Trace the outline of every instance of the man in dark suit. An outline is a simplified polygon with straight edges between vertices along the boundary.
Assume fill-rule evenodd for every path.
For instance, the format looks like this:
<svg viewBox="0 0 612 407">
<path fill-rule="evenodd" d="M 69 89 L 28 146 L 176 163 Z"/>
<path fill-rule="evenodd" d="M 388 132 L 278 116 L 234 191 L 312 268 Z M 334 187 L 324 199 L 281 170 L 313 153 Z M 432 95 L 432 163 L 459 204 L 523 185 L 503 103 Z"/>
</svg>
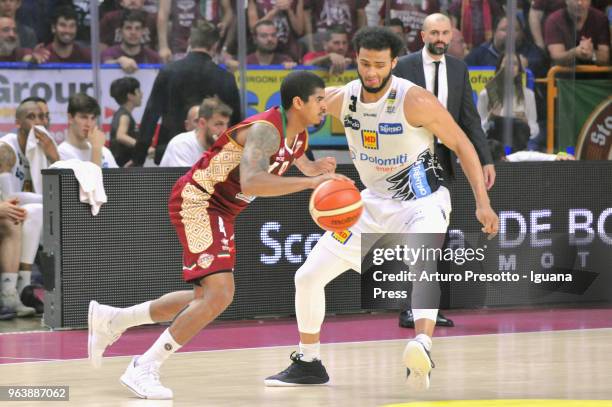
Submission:
<svg viewBox="0 0 612 407">
<path fill-rule="evenodd" d="M 216 26 L 204 20 L 200 20 L 191 30 L 190 44 L 191 50 L 184 58 L 173 62 L 162 68 L 154 82 L 152 90 L 143 115 L 140 130 L 140 136 L 134 152 L 134 161 L 136 165 L 142 165 L 145 160 L 147 150 L 151 143 L 158 120 L 161 116 L 161 123 L 155 157 L 155 161 L 158 165 L 163 155 L 166 146 L 175 135 L 185 132 L 184 121 L 188 111 L 193 105 L 199 105 L 204 98 L 217 95 L 224 103 L 231 107 L 233 112 L 230 122 L 230 126 L 238 123 L 241 119 L 241 114 L 239 93 L 234 76 L 217 65 L 212 59 L 213 53 L 219 39 L 219 32 Z"/>
<path fill-rule="evenodd" d="M 478 154 L 482 164 L 486 187 L 490 190 L 495 180 L 495 170 L 486 138 L 481 126 L 481 121 L 473 101 L 471 86 L 469 82 L 467 65 L 462 61 L 446 54 L 452 38 L 452 29 L 450 20 L 445 15 L 436 13 L 428 16 L 424 21 L 421 35 L 425 45 L 422 50 L 400 58 L 394 72 L 396 76 L 406 79 L 432 92 L 447 109 L 451 115 L 470 139 Z M 444 170 L 444 179 L 449 180 L 454 179 L 456 161 L 447 147 L 436 141 L 435 152 Z M 408 309 L 401 312 L 399 323 L 401 327 L 414 327 L 414 320 L 409 306 Z M 444 326 L 454 326 L 453 322 L 438 312 L 437 325 Z"/>
</svg>

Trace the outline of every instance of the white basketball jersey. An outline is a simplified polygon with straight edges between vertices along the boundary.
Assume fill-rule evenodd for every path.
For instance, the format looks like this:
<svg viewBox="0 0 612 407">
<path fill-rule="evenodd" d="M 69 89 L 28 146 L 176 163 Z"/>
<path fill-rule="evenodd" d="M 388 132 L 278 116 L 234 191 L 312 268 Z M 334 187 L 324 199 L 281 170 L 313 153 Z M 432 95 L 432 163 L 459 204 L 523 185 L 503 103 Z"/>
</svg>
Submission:
<svg viewBox="0 0 612 407">
<path fill-rule="evenodd" d="M 344 87 L 344 96 L 341 115 L 352 159 L 363 183 L 367 188 L 378 196 L 402 200 L 410 200 L 424 197 L 437 190 L 443 180 L 441 174 L 442 170 L 434 154 L 434 138 L 432 133 L 424 128 L 411 126 L 406 120 L 404 113 L 404 99 L 409 89 L 416 85 L 407 80 L 392 75 L 391 84 L 386 94 L 375 103 L 361 103 L 362 84 L 359 79 L 351 82 Z"/>
<path fill-rule="evenodd" d="M 22 152 L 20 148 L 17 134 L 10 133 L 0 138 L 0 142 L 4 142 L 12 148 L 16 156 L 16 162 L 10 172 L 12 176 L 11 178 L 12 192 L 33 192 L 32 180 L 30 172 L 29 162 L 26 157 Z M 5 195 L 10 192 L 4 191 Z"/>
</svg>

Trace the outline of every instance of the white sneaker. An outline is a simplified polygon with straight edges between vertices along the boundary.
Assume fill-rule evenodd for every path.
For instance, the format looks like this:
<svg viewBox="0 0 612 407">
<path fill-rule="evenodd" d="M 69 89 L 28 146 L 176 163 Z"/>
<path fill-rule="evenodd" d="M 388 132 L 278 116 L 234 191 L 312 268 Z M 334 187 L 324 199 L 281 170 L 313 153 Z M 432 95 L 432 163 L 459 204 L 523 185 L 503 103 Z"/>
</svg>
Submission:
<svg viewBox="0 0 612 407">
<path fill-rule="evenodd" d="M 17 317 L 24 317 L 33 316 L 36 314 L 36 310 L 33 308 L 25 306 L 21 301 L 18 294 L 16 290 L 9 293 L 2 293 L 2 303 L 3 305 L 12 309 L 16 312 Z"/>
<path fill-rule="evenodd" d="M 92 300 L 89 305 L 88 318 L 88 355 L 90 362 L 95 369 L 101 367 L 103 354 L 108 346 L 112 345 L 120 337 L 123 332 L 116 332 L 111 330 L 110 323 L 114 316 L 117 314 L 118 310 L 110 306 L 102 305 L 97 302 Z"/>
<path fill-rule="evenodd" d="M 429 353 L 423 345 L 418 340 L 410 340 L 406 346 L 403 355 L 403 360 L 407 370 L 407 385 L 413 390 L 425 390 L 429 388 L 430 384 L 430 372 L 435 365 L 431 359 Z"/>
<path fill-rule="evenodd" d="M 137 363 L 138 357 L 134 357 L 125 372 L 120 378 L 120 382 L 129 389 L 136 395 L 141 398 L 148 399 L 173 399 L 173 394 L 172 390 L 163 386 L 160 381 L 159 372 L 161 364 L 154 362 L 146 363 L 139 365 Z"/>
</svg>

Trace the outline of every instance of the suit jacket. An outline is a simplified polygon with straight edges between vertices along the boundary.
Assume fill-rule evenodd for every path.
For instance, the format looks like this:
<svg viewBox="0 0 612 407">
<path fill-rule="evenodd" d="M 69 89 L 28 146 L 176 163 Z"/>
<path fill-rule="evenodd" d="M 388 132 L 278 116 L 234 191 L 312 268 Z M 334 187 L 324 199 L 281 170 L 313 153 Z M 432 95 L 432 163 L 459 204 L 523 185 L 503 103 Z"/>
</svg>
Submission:
<svg viewBox="0 0 612 407">
<path fill-rule="evenodd" d="M 466 134 L 476 149 L 482 165 L 493 164 L 492 158 L 484 132 L 481 126 L 481 121 L 473 101 L 472 90 L 469 80 L 467 65 L 462 61 L 446 54 L 448 94 L 447 103 L 447 110 Z M 396 76 L 406 79 L 426 89 L 422 53 L 419 51 L 400 58 L 394 72 Z M 448 178 L 453 178 L 455 172 L 454 167 L 456 160 L 451 155 L 451 151 L 442 144 L 436 143 L 435 151 Z"/>
<path fill-rule="evenodd" d="M 165 149 L 171 138 L 185 131 L 184 121 L 188 111 L 193 105 L 199 105 L 205 97 L 210 97 L 216 95 L 226 104 L 233 109 L 230 126 L 240 122 L 241 116 L 239 91 L 234 76 L 216 64 L 206 52 L 191 52 L 181 59 L 170 63 L 161 69 L 156 78 L 141 121 L 140 136 L 135 149 L 134 160 L 137 165 L 141 165 L 145 161 L 147 149 L 150 144 L 154 134 L 158 120 L 161 116 L 161 121 L 155 162 L 159 163 Z"/>
</svg>

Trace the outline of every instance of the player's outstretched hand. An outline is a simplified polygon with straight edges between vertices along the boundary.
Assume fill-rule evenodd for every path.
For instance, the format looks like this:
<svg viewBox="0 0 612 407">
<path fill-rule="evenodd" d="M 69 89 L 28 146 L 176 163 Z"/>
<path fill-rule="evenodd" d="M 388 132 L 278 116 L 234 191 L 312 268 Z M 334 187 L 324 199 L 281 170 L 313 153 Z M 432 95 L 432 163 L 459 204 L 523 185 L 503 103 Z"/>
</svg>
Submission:
<svg viewBox="0 0 612 407">
<path fill-rule="evenodd" d="M 476 212 L 476 216 L 478 220 L 483 226 L 481 230 L 488 235 L 489 240 L 493 238 L 497 235 L 499 227 L 499 220 L 498 216 L 488 204 L 486 207 L 481 207 L 477 208 Z"/>
<path fill-rule="evenodd" d="M 332 180 L 332 179 L 351 182 L 354 185 L 354 181 L 347 177 L 341 174 L 333 173 L 326 173 L 328 174 L 324 174 L 314 177 L 310 177 L 311 183 L 311 189 L 315 188 L 322 183 L 328 180 Z"/>
</svg>

